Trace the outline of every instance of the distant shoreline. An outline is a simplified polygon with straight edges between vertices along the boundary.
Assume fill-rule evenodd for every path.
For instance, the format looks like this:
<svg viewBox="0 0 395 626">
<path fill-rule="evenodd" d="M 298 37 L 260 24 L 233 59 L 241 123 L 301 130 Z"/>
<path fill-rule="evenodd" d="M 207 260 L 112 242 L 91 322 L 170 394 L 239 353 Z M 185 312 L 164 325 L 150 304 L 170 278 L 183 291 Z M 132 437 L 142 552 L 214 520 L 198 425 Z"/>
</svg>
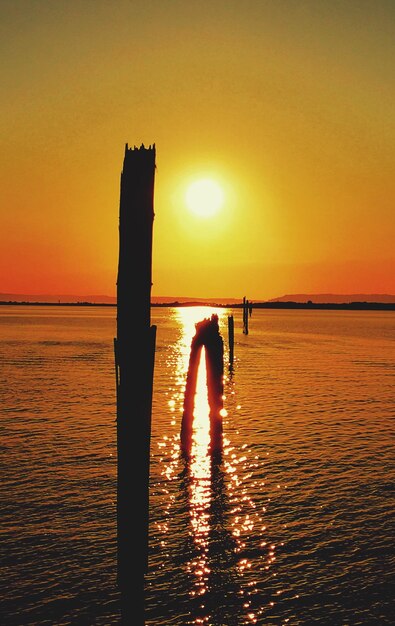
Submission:
<svg viewBox="0 0 395 626">
<path fill-rule="evenodd" d="M 287 302 L 265 302 L 251 303 L 252 309 L 276 309 L 321 310 L 344 310 L 391 311 L 395 311 L 395 303 L 356 302 L 344 303 L 332 303 L 296 302 L 291 301 Z M 116 308 L 116 303 L 67 302 L 41 302 L 19 301 L 0 301 L 0 305 L 25 306 L 46 306 L 87 307 L 111 307 Z M 202 306 L 220 308 L 229 308 L 234 309 L 243 307 L 243 303 L 227 304 L 220 304 L 213 302 L 179 302 L 178 301 L 165 303 L 152 303 L 151 307 L 155 308 L 187 307 Z"/>
</svg>

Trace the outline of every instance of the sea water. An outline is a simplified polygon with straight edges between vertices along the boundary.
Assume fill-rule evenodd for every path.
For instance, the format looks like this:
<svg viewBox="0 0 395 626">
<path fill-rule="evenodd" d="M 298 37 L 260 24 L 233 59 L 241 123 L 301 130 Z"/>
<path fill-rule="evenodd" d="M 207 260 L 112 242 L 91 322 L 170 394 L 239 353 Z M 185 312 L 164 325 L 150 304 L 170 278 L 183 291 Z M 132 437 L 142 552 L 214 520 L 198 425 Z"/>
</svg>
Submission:
<svg viewBox="0 0 395 626">
<path fill-rule="evenodd" d="M 145 580 L 146 626 L 334 625 L 345 626 L 393 624 L 394 526 L 395 316 L 394 312 L 278 310 L 252 310 L 248 336 L 242 332 L 242 309 L 214 309 L 207 307 L 152 307 L 151 320 L 157 327 L 152 414 L 149 565 Z M 116 307 L 52 306 L 6 306 L 0 306 L 1 503 L 1 623 L 5 626 L 84 624 L 110 626 L 121 623 L 121 604 L 116 582 L 116 405 L 113 339 L 116 334 Z M 207 450 L 207 399 L 203 373 L 200 377 L 195 402 L 195 442 L 191 459 L 187 463 L 180 453 L 179 438 L 189 349 L 196 322 L 217 313 L 224 344 L 224 444 L 221 462 L 213 463 Z M 235 316 L 234 364 L 229 368 L 227 316 Z"/>
</svg>

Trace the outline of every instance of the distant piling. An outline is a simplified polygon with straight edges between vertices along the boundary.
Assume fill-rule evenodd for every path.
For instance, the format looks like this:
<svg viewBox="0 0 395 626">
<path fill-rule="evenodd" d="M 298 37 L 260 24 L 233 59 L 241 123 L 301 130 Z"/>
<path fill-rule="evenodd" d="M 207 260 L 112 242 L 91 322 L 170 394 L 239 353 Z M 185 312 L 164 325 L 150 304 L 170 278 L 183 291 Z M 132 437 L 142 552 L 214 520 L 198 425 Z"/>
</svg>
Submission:
<svg viewBox="0 0 395 626">
<path fill-rule="evenodd" d="M 205 347 L 208 396 L 210 427 L 210 449 L 211 453 L 221 452 L 222 448 L 222 441 L 223 427 L 222 420 L 223 398 L 223 341 L 219 331 L 218 316 L 213 314 L 210 319 L 207 318 L 195 324 L 196 331 L 191 343 L 191 348 L 184 399 L 183 413 L 181 427 L 181 448 L 184 455 L 189 456 L 191 450 L 194 412 L 194 399 L 196 390 L 197 376 L 202 347 Z"/>
<path fill-rule="evenodd" d="M 122 595 L 126 622 L 139 626 L 144 626 L 144 576 L 148 567 L 149 481 L 151 418 L 156 327 L 150 324 L 152 272 L 152 240 L 154 209 L 155 146 L 129 148 L 126 143 L 120 189 L 119 234 L 119 255 L 117 285 L 117 336 L 115 342 L 117 401 L 117 540 L 118 571 L 117 582 Z"/>
<path fill-rule="evenodd" d="M 243 314 L 243 333 L 247 335 L 249 331 L 248 329 L 249 309 L 249 302 L 244 295 L 243 300 L 243 304 L 242 308 Z"/>
</svg>

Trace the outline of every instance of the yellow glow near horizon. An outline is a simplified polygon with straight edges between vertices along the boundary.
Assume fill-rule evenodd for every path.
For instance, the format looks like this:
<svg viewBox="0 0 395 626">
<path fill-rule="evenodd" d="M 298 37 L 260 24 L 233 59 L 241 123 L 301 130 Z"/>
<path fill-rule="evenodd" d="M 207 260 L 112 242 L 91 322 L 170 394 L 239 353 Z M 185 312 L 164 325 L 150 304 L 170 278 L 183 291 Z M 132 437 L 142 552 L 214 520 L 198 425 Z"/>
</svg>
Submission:
<svg viewBox="0 0 395 626">
<path fill-rule="evenodd" d="M 207 12 L 196 2 L 125 2 L 104 2 L 0 2 L 4 74 L 1 85 L 3 136 L 0 199 L 0 282 L 2 294 L 71 294 L 83 299 L 97 293 L 115 297 L 119 239 L 119 184 L 125 145 L 156 144 L 155 215 L 153 226 L 153 297 L 240 298 L 245 294 L 255 302 L 288 294 L 395 294 L 394 139 L 395 116 L 393 71 L 395 2 L 351 2 L 248 2 L 212 2 Z M 223 192 L 223 205 L 197 202 L 198 214 L 186 205 L 187 188 L 204 178 L 214 181 Z"/>
<path fill-rule="evenodd" d="M 213 216 L 222 208 L 224 201 L 224 194 L 222 189 L 218 183 L 212 179 L 208 178 L 204 178 L 195 181 L 189 185 L 186 194 L 186 203 L 191 212 L 201 217 L 207 218 Z"/>
</svg>

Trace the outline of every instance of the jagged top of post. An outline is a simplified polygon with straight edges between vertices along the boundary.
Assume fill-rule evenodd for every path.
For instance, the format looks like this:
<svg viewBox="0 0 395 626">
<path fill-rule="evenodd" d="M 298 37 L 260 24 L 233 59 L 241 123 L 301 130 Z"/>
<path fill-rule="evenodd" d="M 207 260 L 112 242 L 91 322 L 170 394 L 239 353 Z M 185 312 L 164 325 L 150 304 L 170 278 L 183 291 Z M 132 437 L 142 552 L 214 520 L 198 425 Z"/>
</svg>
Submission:
<svg viewBox="0 0 395 626">
<path fill-rule="evenodd" d="M 128 143 L 125 143 L 125 157 L 131 153 L 138 152 L 151 152 L 155 153 L 155 144 L 151 144 L 147 147 L 146 148 L 143 142 L 139 148 L 135 144 L 134 146 L 129 148 L 129 147 Z"/>
<path fill-rule="evenodd" d="M 155 144 L 150 145 L 147 147 L 142 143 L 140 147 L 134 146 L 129 148 L 128 142 L 125 145 L 125 152 L 123 165 L 123 169 L 129 169 L 130 167 L 139 171 L 143 168 L 143 171 L 148 166 L 156 168 L 156 153 Z"/>
</svg>

